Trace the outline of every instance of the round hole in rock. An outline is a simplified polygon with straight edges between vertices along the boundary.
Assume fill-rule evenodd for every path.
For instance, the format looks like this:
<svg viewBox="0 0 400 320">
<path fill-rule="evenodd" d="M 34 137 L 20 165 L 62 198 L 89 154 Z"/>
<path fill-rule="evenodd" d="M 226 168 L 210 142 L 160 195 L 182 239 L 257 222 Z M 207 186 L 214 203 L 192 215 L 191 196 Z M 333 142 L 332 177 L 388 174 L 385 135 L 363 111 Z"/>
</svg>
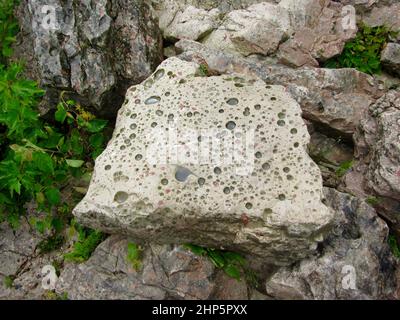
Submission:
<svg viewBox="0 0 400 320">
<path fill-rule="evenodd" d="M 161 99 L 159 96 L 151 96 L 151 97 L 145 100 L 145 104 L 148 105 L 150 105 L 158 103 L 162 100 Z"/>
<path fill-rule="evenodd" d="M 227 122 L 226 127 L 228 130 L 232 130 L 235 129 L 236 125 L 236 123 L 232 121 L 228 121 L 230 122 Z"/>
<path fill-rule="evenodd" d="M 175 173 L 175 179 L 180 182 L 185 182 L 187 179 L 192 173 L 189 169 L 179 166 L 178 166 Z"/>
<path fill-rule="evenodd" d="M 120 191 L 116 193 L 114 197 L 114 201 L 118 203 L 123 203 L 128 199 L 128 195 L 127 193 L 123 191 Z"/>
<path fill-rule="evenodd" d="M 227 100 L 226 103 L 230 105 L 237 105 L 239 101 L 238 100 L 237 98 L 231 98 Z"/>
<path fill-rule="evenodd" d="M 105 167 L 105 171 L 106 169 L 107 171 L 111 169 L 111 165 L 106 165 Z"/>
<path fill-rule="evenodd" d="M 156 71 L 154 75 L 154 79 L 157 80 L 158 80 L 164 76 L 165 75 L 165 71 L 164 69 L 160 69 Z"/>
<path fill-rule="evenodd" d="M 215 167 L 214 169 L 214 173 L 218 175 L 219 173 L 220 175 L 222 171 L 219 167 Z"/>
<path fill-rule="evenodd" d="M 205 184 L 205 179 L 203 178 L 199 178 L 198 180 L 198 184 L 201 186 Z"/>
</svg>

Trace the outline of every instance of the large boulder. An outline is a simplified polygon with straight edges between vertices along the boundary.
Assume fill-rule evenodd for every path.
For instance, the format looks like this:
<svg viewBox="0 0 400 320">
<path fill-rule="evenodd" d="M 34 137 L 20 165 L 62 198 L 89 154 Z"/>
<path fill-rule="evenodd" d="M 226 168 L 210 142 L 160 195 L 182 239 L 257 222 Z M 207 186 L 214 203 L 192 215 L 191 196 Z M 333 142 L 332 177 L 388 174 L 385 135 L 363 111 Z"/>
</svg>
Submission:
<svg viewBox="0 0 400 320">
<path fill-rule="evenodd" d="M 59 91 L 66 91 L 85 105 L 94 107 L 104 115 L 115 115 L 119 100 L 122 103 L 126 88 L 145 79 L 162 60 L 162 39 L 157 24 L 151 16 L 151 11 L 143 1 L 129 0 L 111 1 L 107 0 L 93 1 L 85 0 L 75 4 L 72 0 L 64 1 L 55 0 L 47 1 L 22 0 L 17 15 L 22 29 L 16 48 L 17 57 L 27 61 L 27 74 L 36 80 L 56 98 Z"/>
<path fill-rule="evenodd" d="M 92 180 L 87 195 L 73 212 L 82 223 L 112 233 L 124 233 L 139 241 L 150 241 L 158 243 L 192 243 L 205 246 L 233 250 L 259 257 L 272 264 L 287 264 L 304 257 L 314 250 L 328 228 L 332 217 L 330 210 L 321 203 L 322 181 L 319 169 L 305 151 L 310 138 L 301 116 L 301 108 L 281 86 L 266 86 L 261 79 L 231 75 L 208 77 L 195 76 L 205 70 L 197 64 L 171 57 L 162 63 L 154 74 L 142 84 L 129 88 L 125 103 L 119 112 L 114 135 L 107 148 L 97 160 Z"/>
<path fill-rule="evenodd" d="M 325 189 L 326 204 L 335 208 L 335 225 L 334 230 L 321 245 L 319 251 L 312 258 L 304 260 L 294 266 L 281 269 L 266 282 L 266 292 L 276 299 L 362 299 L 388 299 L 399 298 L 396 294 L 397 285 L 396 280 L 396 263 L 387 244 L 388 228 L 384 221 L 379 218 L 374 210 L 364 202 L 358 199 L 331 189 Z"/>
</svg>

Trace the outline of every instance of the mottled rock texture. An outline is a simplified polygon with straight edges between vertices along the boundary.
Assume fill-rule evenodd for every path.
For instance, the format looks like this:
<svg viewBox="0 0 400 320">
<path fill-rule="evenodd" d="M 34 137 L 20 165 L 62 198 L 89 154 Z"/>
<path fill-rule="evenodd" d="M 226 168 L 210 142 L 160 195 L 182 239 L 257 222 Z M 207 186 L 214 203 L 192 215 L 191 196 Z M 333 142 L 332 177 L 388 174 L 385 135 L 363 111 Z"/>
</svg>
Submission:
<svg viewBox="0 0 400 320">
<path fill-rule="evenodd" d="M 347 194 L 340 193 L 332 189 L 325 189 L 326 203 L 336 209 L 334 230 L 320 246 L 318 252 L 312 258 L 304 260 L 290 268 L 282 268 L 267 281 L 266 286 L 267 293 L 277 299 L 391 299 L 396 298 L 396 290 L 397 286 L 395 276 L 396 264 L 387 245 L 388 227 L 377 215 L 375 211 L 364 202 Z"/>
<path fill-rule="evenodd" d="M 126 88 L 145 79 L 162 60 L 161 34 L 155 21 L 151 16 L 149 7 L 143 1 L 129 0 L 101 0 L 96 2 L 85 0 L 79 2 L 54 0 L 44 1 L 25 0 L 21 2 L 18 12 L 19 23 L 22 29 L 16 49 L 17 57 L 27 61 L 27 74 L 32 78 L 38 80 L 57 100 L 59 91 L 65 90 L 85 105 L 94 107 L 104 115 L 115 115 L 119 100 L 122 103 Z"/>
<path fill-rule="evenodd" d="M 108 232 L 128 234 L 137 240 L 165 243 L 194 243 L 199 245 L 229 249 L 258 256 L 273 264 L 285 264 L 303 257 L 314 250 L 329 225 L 332 214 L 320 201 L 322 190 L 322 181 L 319 169 L 306 153 L 309 135 L 302 119 L 300 107 L 281 86 L 267 86 L 258 78 L 230 76 L 198 77 L 199 65 L 172 58 L 162 63 L 153 76 L 142 84 L 129 89 L 124 106 L 120 109 L 113 138 L 105 151 L 96 161 L 96 167 L 88 193 L 82 202 L 74 209 L 74 213 L 82 223 Z"/>
<path fill-rule="evenodd" d="M 170 299 L 238 299 L 248 299 L 247 287 L 246 283 L 230 279 L 221 271 L 217 271 L 212 263 L 204 257 L 197 257 L 189 251 L 180 247 L 151 245 L 142 252 L 141 259 L 141 266 L 138 270 L 134 269 L 127 259 L 128 240 L 120 236 L 111 236 L 99 246 L 88 261 L 80 265 L 66 265 L 58 281 L 56 291 L 60 293 L 67 292 L 70 299 L 121 299 L 125 300 L 130 299 L 138 300 L 143 299 L 157 300 Z"/>
<path fill-rule="evenodd" d="M 381 56 L 381 60 L 383 65 L 386 69 L 389 72 L 395 75 L 400 76 L 400 44 L 394 43 L 388 43 L 384 50 L 382 52 Z"/>
</svg>

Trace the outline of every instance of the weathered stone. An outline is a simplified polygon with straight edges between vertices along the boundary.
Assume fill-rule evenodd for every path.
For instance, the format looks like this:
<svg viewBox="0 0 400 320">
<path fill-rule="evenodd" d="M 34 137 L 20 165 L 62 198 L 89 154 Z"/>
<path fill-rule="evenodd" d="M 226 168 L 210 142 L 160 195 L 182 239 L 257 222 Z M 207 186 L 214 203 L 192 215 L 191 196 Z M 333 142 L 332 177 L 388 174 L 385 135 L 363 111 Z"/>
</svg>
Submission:
<svg viewBox="0 0 400 320">
<path fill-rule="evenodd" d="M 330 69 L 303 67 L 298 69 L 294 69 L 261 61 L 253 61 L 208 48 L 201 44 L 191 41 L 181 40 L 176 45 L 180 52 L 184 52 L 180 57 L 189 61 L 200 57 L 208 64 L 209 68 L 223 74 L 234 72 L 255 75 L 259 77 L 269 84 L 278 85 L 284 85 L 292 96 L 301 106 L 305 118 L 322 124 L 333 129 L 341 134 L 349 136 L 354 133 L 363 115 L 374 101 L 383 94 L 374 78 L 366 74 L 353 69 Z"/>
<path fill-rule="evenodd" d="M 316 67 L 319 65 L 318 61 L 324 61 L 341 53 L 343 49 L 345 42 L 354 37 L 358 29 L 344 29 L 342 21 L 342 6 L 336 3 L 330 1 L 308 0 L 297 1 L 291 0 L 283 0 L 278 5 L 288 10 L 292 23 L 292 27 L 295 31 L 294 36 L 280 46 L 278 56 L 281 62 L 295 67 L 299 67 L 307 65 Z"/>
<path fill-rule="evenodd" d="M 358 157 L 362 159 L 368 166 L 366 174 L 366 185 L 378 195 L 391 198 L 396 200 L 400 200 L 400 104 L 400 91 L 392 90 L 370 107 L 369 111 L 361 122 L 361 126 L 355 137 Z"/>
<path fill-rule="evenodd" d="M 381 60 L 383 65 L 387 70 L 388 72 L 393 73 L 399 76 L 400 76 L 400 44 L 392 43 L 388 43 L 384 50 L 382 52 L 381 56 Z"/>
<path fill-rule="evenodd" d="M 218 9 L 213 9 L 209 11 L 191 6 L 187 6 L 183 11 L 176 12 L 171 18 L 169 11 L 164 11 L 160 18 L 160 28 L 163 30 L 165 39 L 166 38 L 189 39 L 196 40 L 203 37 L 209 33 L 214 29 L 218 27 L 218 23 L 220 12 Z M 170 22 L 170 18 L 174 19 Z"/>
<path fill-rule="evenodd" d="M 133 0 L 120 0 L 114 1 L 104 0 L 98 1 L 94 4 L 88 0 L 81 1 L 75 5 L 72 0 L 64 1 L 55 0 L 47 1 L 41 1 L 26 0 L 21 2 L 18 12 L 18 16 L 22 29 L 16 49 L 16 57 L 28 60 L 27 72 L 33 79 L 38 80 L 45 88 L 69 91 L 85 105 L 93 106 L 105 114 L 113 114 L 116 110 L 107 109 L 118 106 L 118 101 L 122 102 L 126 88 L 133 84 L 141 81 L 151 73 L 162 58 L 161 35 L 155 22 L 150 15 L 150 11 L 144 2 Z M 111 107 L 109 101 L 113 102 Z"/>
<path fill-rule="evenodd" d="M 397 1 L 392 1 L 391 5 L 381 6 L 376 6 L 367 14 L 362 17 L 363 22 L 369 26 L 373 27 L 386 25 L 385 26 L 389 27 L 393 31 L 400 31 L 400 3 Z"/>
<path fill-rule="evenodd" d="M 214 297 L 214 292 L 224 292 L 228 287 L 233 299 L 238 291 L 242 292 L 246 286 L 245 282 L 231 281 L 220 273 L 207 258 L 196 256 L 189 251 L 180 247 L 151 245 L 142 252 L 141 259 L 141 266 L 138 271 L 132 267 L 127 259 L 128 240 L 120 236 L 111 236 L 98 247 L 88 261 L 80 265 L 69 264 L 63 270 L 58 281 L 56 291 L 60 294 L 67 292 L 70 299 L 124 299 L 210 299 Z M 239 298 L 246 298 L 241 294 Z"/>
<path fill-rule="evenodd" d="M 81 223 L 112 233 L 125 233 L 139 241 L 154 241 L 160 243 L 193 243 L 210 247 L 224 248 L 254 255 L 276 264 L 286 264 L 303 257 L 315 249 L 333 215 L 320 201 L 322 182 L 319 170 L 306 153 L 309 136 L 298 105 L 281 86 L 267 86 L 259 79 L 251 77 L 228 76 L 196 77 L 199 66 L 173 57 L 162 63 L 153 76 L 142 84 L 129 89 L 124 106 L 120 109 L 113 138 L 105 151 L 96 161 L 95 170 L 88 193 L 82 202 L 73 211 Z"/>
<path fill-rule="evenodd" d="M 281 41 L 291 33 L 289 16 L 286 10 L 276 5 L 268 3 L 261 3 L 250 6 L 245 10 L 236 10 L 229 13 L 225 18 L 220 28 L 214 32 L 204 40 L 204 44 L 212 48 L 236 54 L 247 56 L 251 54 L 258 54 L 267 55 L 275 52 Z"/>
<path fill-rule="evenodd" d="M 379 218 L 373 209 L 364 202 L 345 194 L 340 193 L 332 189 L 326 189 L 325 192 L 327 204 L 335 209 L 335 226 L 334 230 L 321 245 L 317 254 L 311 258 L 304 260 L 292 267 L 280 269 L 266 284 L 267 293 L 276 299 L 391 299 L 396 298 L 396 263 L 387 244 L 388 229 L 384 221 Z"/>
</svg>

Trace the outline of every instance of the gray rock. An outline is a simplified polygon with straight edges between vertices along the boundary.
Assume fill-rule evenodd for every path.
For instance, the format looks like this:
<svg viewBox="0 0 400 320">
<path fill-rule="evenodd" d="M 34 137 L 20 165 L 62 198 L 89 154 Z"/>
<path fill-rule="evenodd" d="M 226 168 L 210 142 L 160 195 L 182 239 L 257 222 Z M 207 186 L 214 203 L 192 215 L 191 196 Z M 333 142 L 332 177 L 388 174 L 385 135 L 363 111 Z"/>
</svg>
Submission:
<svg viewBox="0 0 400 320">
<path fill-rule="evenodd" d="M 142 267 L 138 270 L 134 269 L 127 260 L 127 252 L 128 240 L 120 236 L 111 236 L 99 246 L 88 261 L 79 265 L 69 264 L 63 270 L 57 283 L 56 291 L 60 294 L 67 291 L 69 299 L 124 299 L 197 299 L 228 298 L 247 299 L 247 288 L 245 282 L 232 281 L 215 268 L 207 258 L 196 256 L 189 251 L 176 246 L 164 246 L 150 245 L 143 251 L 141 259 Z"/>
<path fill-rule="evenodd" d="M 169 9 L 175 9 L 166 7 L 160 14 L 159 18 L 161 30 L 164 32 L 164 37 L 168 39 L 170 38 L 175 39 L 186 39 L 197 40 L 203 37 L 218 27 L 220 12 L 218 9 L 207 10 L 201 9 L 191 6 L 185 8 L 177 11 L 172 15 Z"/>
<path fill-rule="evenodd" d="M 377 215 L 374 210 L 365 203 L 356 198 L 338 192 L 333 189 L 325 189 L 326 203 L 336 209 L 335 226 L 333 233 L 321 244 L 318 254 L 311 258 L 304 260 L 292 267 L 280 269 L 266 284 L 267 293 L 276 299 L 391 299 L 396 298 L 396 264 L 387 244 L 388 229 L 386 225 Z"/>
<path fill-rule="evenodd" d="M 268 55 L 276 51 L 281 41 L 292 32 L 288 12 L 279 6 L 268 3 L 261 3 L 250 6 L 245 10 L 235 10 L 226 15 L 223 22 L 219 28 L 208 36 L 203 42 L 206 46 L 226 52 L 246 56 L 253 54 L 257 54 Z"/>
<path fill-rule="evenodd" d="M 372 105 L 362 121 L 361 126 L 355 137 L 358 157 L 363 160 L 367 164 L 366 175 L 366 185 L 378 195 L 391 198 L 400 201 L 400 101 L 400 91 L 391 90 L 373 105 Z"/>
<path fill-rule="evenodd" d="M 343 135 L 351 136 L 355 131 L 363 115 L 374 101 L 383 94 L 374 78 L 366 74 L 353 69 L 329 69 L 305 67 L 296 69 L 266 62 L 242 58 L 209 48 L 199 43 L 182 39 L 176 45 L 183 59 L 195 61 L 199 59 L 204 61 L 208 64 L 209 68 L 222 74 L 234 72 L 255 75 L 272 85 L 283 85 L 292 96 L 301 106 L 305 118 L 319 123 Z"/>
<path fill-rule="evenodd" d="M 94 4 L 87 0 L 81 1 L 74 6 L 72 0 L 64 1 L 55 0 L 47 1 L 41 1 L 26 0 L 21 2 L 17 15 L 22 29 L 16 48 L 17 57 L 29 61 L 27 74 L 47 88 L 58 91 L 65 90 L 85 105 L 94 107 L 102 113 L 112 115 L 123 100 L 126 88 L 132 84 L 140 82 L 151 73 L 162 58 L 161 37 L 157 25 L 150 15 L 151 11 L 144 2 L 133 0 L 120 0 L 114 1 L 104 0 L 98 1 Z"/>
<path fill-rule="evenodd" d="M 381 60 L 383 65 L 387 70 L 389 72 L 397 75 L 400 76 L 400 44 L 392 43 L 388 43 L 384 50 L 382 52 L 381 56 Z"/>
<path fill-rule="evenodd" d="M 321 1 L 315 0 L 304 0 L 300 1 L 290 0 L 283 0 L 278 4 L 288 11 L 292 21 L 292 27 L 295 31 L 294 36 L 280 46 L 278 56 L 281 62 L 294 67 L 309 66 L 317 67 L 319 65 L 318 61 L 324 61 L 341 53 L 346 42 L 354 37 L 358 29 L 344 29 L 342 22 L 342 6 L 328 0 Z"/>
<path fill-rule="evenodd" d="M 173 57 L 162 63 L 152 77 L 142 84 L 129 89 L 126 104 L 120 109 L 113 138 L 104 152 L 96 161 L 95 171 L 87 195 L 73 212 L 83 224 L 109 232 L 126 234 L 139 241 L 149 241 L 161 243 L 190 243 L 251 254 L 277 265 L 286 264 L 303 257 L 314 250 L 328 227 L 332 214 L 320 201 L 322 181 L 319 169 L 306 153 L 309 136 L 298 105 L 281 86 L 267 86 L 260 79 L 244 76 L 195 77 L 199 66 Z"/>
<path fill-rule="evenodd" d="M 387 5 L 373 7 L 373 9 L 362 17 L 363 22 L 372 27 L 381 26 L 385 25 L 389 27 L 393 31 L 400 31 L 400 3 L 397 1 L 387 1 L 386 3 Z"/>
</svg>

